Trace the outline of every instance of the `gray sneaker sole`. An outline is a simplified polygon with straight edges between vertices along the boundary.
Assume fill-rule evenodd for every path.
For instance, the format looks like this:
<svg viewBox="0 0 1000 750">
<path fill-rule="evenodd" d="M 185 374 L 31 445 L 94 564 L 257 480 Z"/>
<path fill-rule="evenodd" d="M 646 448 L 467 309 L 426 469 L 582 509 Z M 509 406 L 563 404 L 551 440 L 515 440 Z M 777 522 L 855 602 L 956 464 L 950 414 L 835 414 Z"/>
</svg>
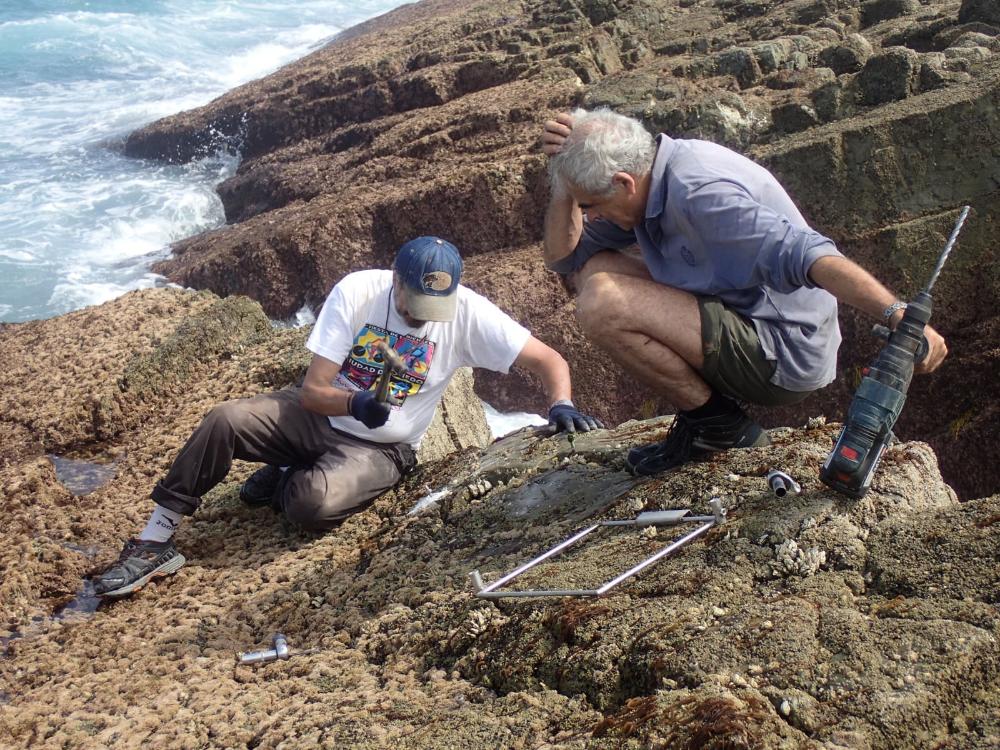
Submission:
<svg viewBox="0 0 1000 750">
<path fill-rule="evenodd" d="M 141 589 L 151 580 L 173 574 L 187 561 L 179 552 L 177 555 L 149 573 L 133 582 L 129 584 L 113 590 L 102 593 L 100 596 L 111 598 L 119 598 L 133 593 Z"/>
</svg>

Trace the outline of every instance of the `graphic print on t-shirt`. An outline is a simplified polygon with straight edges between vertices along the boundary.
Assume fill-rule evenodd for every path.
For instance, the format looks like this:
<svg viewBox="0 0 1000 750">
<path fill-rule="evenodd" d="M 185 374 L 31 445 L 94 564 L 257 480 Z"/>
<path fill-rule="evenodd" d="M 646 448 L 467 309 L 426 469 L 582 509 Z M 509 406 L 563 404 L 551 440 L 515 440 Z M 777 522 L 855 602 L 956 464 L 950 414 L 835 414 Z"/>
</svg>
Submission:
<svg viewBox="0 0 1000 750">
<path fill-rule="evenodd" d="M 406 367 L 406 371 L 393 377 L 390 386 L 390 395 L 398 398 L 400 404 L 410 395 L 417 393 L 425 381 L 433 358 L 435 344 L 425 339 L 389 331 L 382 327 L 368 323 L 355 336 L 350 353 L 342 366 L 340 374 L 345 380 L 361 390 L 372 390 L 384 367 L 383 359 L 376 346 L 378 341 L 386 341 L 402 358 Z"/>
</svg>

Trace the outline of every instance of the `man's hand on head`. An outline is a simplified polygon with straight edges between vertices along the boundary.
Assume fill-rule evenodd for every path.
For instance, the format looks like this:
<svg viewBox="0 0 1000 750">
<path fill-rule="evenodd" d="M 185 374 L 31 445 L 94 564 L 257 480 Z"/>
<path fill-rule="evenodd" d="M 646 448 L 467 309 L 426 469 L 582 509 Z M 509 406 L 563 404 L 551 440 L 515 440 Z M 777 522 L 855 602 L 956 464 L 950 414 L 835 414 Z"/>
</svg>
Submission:
<svg viewBox="0 0 1000 750">
<path fill-rule="evenodd" d="M 573 125 L 573 121 L 572 116 L 568 113 L 561 113 L 555 117 L 555 119 L 546 121 L 544 125 L 541 140 L 543 152 L 548 156 L 554 156 L 560 152 L 563 144 L 571 132 Z"/>
</svg>

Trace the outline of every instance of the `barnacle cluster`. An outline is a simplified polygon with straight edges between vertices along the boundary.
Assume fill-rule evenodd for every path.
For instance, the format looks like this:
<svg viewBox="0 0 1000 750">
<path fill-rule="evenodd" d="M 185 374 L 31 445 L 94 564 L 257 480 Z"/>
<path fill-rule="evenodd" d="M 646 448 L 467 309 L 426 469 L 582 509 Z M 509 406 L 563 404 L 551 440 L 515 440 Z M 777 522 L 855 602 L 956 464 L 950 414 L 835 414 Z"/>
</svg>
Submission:
<svg viewBox="0 0 1000 750">
<path fill-rule="evenodd" d="M 826 561 L 826 551 L 813 547 L 806 549 L 800 548 L 796 541 L 789 538 L 775 547 L 775 560 L 772 564 L 772 571 L 775 576 L 784 577 L 789 575 L 808 576 L 817 572 Z"/>
</svg>

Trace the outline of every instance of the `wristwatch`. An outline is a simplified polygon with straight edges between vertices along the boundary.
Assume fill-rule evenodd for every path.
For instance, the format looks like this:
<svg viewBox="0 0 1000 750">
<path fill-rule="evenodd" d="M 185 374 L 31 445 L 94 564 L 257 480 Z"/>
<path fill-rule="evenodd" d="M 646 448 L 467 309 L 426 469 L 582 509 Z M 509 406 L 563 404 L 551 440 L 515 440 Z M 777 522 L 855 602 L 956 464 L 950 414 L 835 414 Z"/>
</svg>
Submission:
<svg viewBox="0 0 1000 750">
<path fill-rule="evenodd" d="M 890 322 L 891 319 L 895 312 L 899 310 L 906 309 L 907 303 L 897 300 L 885 308 L 883 312 L 883 318 L 886 323 Z"/>
</svg>

